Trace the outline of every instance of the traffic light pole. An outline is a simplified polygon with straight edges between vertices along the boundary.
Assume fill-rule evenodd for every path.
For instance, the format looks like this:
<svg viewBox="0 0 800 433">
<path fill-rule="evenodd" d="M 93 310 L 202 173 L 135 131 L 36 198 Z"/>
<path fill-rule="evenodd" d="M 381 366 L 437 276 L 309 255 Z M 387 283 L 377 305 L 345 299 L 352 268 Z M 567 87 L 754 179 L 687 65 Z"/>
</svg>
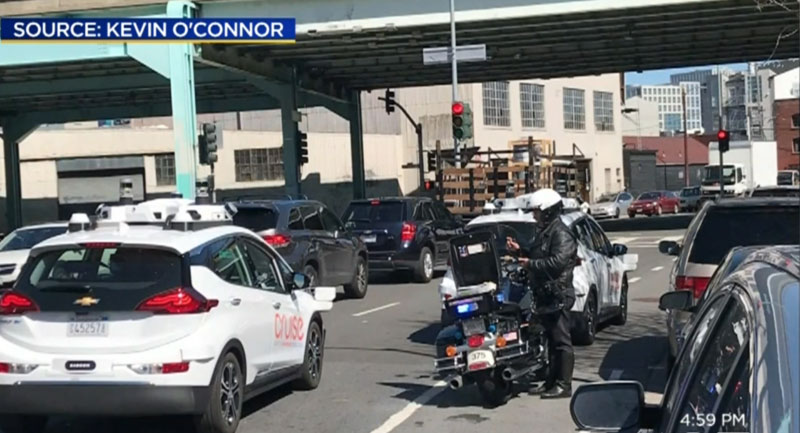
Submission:
<svg viewBox="0 0 800 433">
<path fill-rule="evenodd" d="M 388 99 L 384 97 L 379 97 L 378 100 L 386 102 L 400 109 L 408 120 L 413 126 L 417 135 L 418 153 L 419 187 L 423 188 L 425 180 L 424 181 L 423 144 L 423 135 L 422 125 L 414 120 L 412 116 L 408 112 L 400 103 L 393 99 Z"/>
</svg>

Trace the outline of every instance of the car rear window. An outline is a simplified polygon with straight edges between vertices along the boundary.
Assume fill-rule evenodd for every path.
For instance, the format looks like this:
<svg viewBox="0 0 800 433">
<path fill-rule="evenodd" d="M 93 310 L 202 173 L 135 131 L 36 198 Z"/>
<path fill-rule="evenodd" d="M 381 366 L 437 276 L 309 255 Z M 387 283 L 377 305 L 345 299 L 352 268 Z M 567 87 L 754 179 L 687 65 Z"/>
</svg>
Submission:
<svg viewBox="0 0 800 433">
<path fill-rule="evenodd" d="M 345 211 L 343 217 L 343 222 L 398 222 L 403 220 L 404 203 L 395 201 L 393 202 L 377 202 L 359 203 L 352 203 Z"/>
<path fill-rule="evenodd" d="M 37 244 L 42 242 L 52 237 L 66 233 L 66 227 L 48 227 L 46 228 L 22 229 L 16 230 L 0 241 L 0 251 L 9 251 L 30 249 Z"/>
<path fill-rule="evenodd" d="M 681 195 L 682 197 L 686 197 L 700 195 L 700 189 L 698 188 L 686 188 L 681 191 Z"/>
<path fill-rule="evenodd" d="M 639 196 L 637 200 L 649 200 L 658 199 L 660 196 L 660 194 L 656 192 L 647 192 L 649 193 L 644 193 Z"/>
<path fill-rule="evenodd" d="M 800 215 L 798 208 L 788 207 L 762 207 L 754 208 L 744 207 L 742 208 L 712 208 L 702 221 L 692 245 L 688 261 L 692 263 L 707 264 L 719 264 L 731 248 L 738 246 L 767 245 L 787 245 L 796 244 L 800 234 L 798 227 L 798 222 Z"/>
<path fill-rule="evenodd" d="M 234 225 L 246 228 L 256 232 L 272 229 L 276 228 L 278 220 L 278 214 L 275 210 L 267 208 L 238 208 L 233 218 Z"/>
<path fill-rule="evenodd" d="M 800 189 L 789 189 L 778 188 L 774 189 L 755 189 L 751 195 L 753 197 L 800 197 Z"/>
</svg>

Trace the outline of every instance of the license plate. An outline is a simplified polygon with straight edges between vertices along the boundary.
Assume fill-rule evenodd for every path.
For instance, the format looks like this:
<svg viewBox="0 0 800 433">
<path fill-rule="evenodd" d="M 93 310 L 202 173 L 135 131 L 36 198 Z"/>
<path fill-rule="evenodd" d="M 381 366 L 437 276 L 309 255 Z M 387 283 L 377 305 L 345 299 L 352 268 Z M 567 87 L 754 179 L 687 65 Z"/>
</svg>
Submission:
<svg viewBox="0 0 800 433">
<path fill-rule="evenodd" d="M 108 337 L 108 322 L 104 320 L 77 320 L 70 323 L 68 326 L 67 337 Z"/>
<path fill-rule="evenodd" d="M 495 363 L 494 355 L 491 350 L 479 350 L 477 351 L 469 352 L 467 358 L 467 366 L 470 371 L 480 370 L 493 367 Z"/>
<path fill-rule="evenodd" d="M 377 239 L 378 238 L 374 235 L 370 236 L 362 236 L 361 238 L 363 242 L 368 243 L 375 243 Z"/>
<path fill-rule="evenodd" d="M 478 334 L 482 334 L 486 332 L 484 320 L 482 319 L 471 319 L 463 322 L 462 326 L 464 334 L 467 336 Z"/>
</svg>

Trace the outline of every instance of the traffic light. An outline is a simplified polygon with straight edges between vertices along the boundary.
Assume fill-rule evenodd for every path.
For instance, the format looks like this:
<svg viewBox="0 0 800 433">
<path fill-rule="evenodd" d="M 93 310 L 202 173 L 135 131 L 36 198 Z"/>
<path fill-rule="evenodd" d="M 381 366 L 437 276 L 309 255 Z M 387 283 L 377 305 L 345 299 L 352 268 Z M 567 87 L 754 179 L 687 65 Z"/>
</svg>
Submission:
<svg viewBox="0 0 800 433">
<path fill-rule="evenodd" d="M 424 190 L 426 191 L 430 191 L 435 189 L 435 181 L 431 180 L 425 180 L 424 183 Z"/>
<path fill-rule="evenodd" d="M 309 162 L 308 151 L 307 134 L 298 130 L 296 135 L 297 143 L 297 147 L 298 161 L 301 166 Z"/>
<path fill-rule="evenodd" d="M 719 152 L 727 152 L 730 148 L 730 136 L 728 131 L 724 130 L 719 130 L 717 135 L 718 141 L 718 146 Z"/>
<path fill-rule="evenodd" d="M 473 133 L 472 126 L 472 112 L 469 104 L 462 102 L 455 102 L 452 106 L 452 114 L 453 132 L 454 138 L 461 140 L 471 138 Z"/>
<path fill-rule="evenodd" d="M 432 172 L 436 170 L 436 154 L 433 152 L 428 152 L 427 157 L 427 170 L 428 172 Z"/>
<path fill-rule="evenodd" d="M 202 126 L 202 134 L 198 137 L 199 157 L 200 163 L 204 165 L 211 165 L 217 162 L 218 158 L 218 138 L 216 132 L 216 125 L 212 123 L 204 123 Z"/>
<path fill-rule="evenodd" d="M 385 109 L 388 115 L 395 111 L 395 92 L 391 90 L 387 89 L 386 88 L 384 101 L 385 103 Z"/>
</svg>

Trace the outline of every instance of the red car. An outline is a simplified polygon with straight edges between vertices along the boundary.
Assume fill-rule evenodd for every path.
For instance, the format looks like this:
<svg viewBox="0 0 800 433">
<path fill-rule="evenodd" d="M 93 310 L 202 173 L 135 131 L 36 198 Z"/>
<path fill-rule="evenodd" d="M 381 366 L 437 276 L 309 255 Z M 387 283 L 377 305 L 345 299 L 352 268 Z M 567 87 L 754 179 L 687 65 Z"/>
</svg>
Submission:
<svg viewBox="0 0 800 433">
<path fill-rule="evenodd" d="M 628 208 L 628 214 L 631 219 L 638 214 L 642 214 L 650 216 L 661 215 L 664 213 L 672 213 L 677 214 L 680 210 L 680 198 L 675 194 L 668 191 L 657 191 L 653 192 L 646 192 L 640 195 Z"/>
</svg>

